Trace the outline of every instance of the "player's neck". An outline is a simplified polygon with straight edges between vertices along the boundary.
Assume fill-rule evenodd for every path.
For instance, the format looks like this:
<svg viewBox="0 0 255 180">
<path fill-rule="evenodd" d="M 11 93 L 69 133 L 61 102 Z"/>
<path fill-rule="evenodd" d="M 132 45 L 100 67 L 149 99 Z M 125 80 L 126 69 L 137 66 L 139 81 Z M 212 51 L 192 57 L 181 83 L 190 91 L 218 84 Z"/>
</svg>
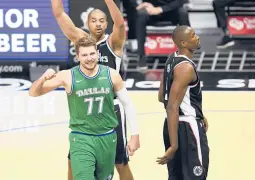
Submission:
<svg viewBox="0 0 255 180">
<path fill-rule="evenodd" d="M 99 68 L 99 64 L 98 66 L 97 64 L 95 68 L 90 70 L 91 69 L 87 69 L 82 66 L 80 66 L 81 71 L 86 75 L 86 76 L 91 77 L 95 76 L 98 72 Z"/>
<path fill-rule="evenodd" d="M 193 55 L 194 53 L 188 50 L 185 49 L 181 50 L 183 49 L 179 49 L 177 53 L 177 55 L 183 55 L 189 58 L 190 59 L 194 58 L 193 57 Z"/>
<path fill-rule="evenodd" d="M 98 42 L 105 38 L 105 34 L 102 34 L 102 36 L 98 37 L 91 35 L 93 39 L 97 42 Z"/>
</svg>

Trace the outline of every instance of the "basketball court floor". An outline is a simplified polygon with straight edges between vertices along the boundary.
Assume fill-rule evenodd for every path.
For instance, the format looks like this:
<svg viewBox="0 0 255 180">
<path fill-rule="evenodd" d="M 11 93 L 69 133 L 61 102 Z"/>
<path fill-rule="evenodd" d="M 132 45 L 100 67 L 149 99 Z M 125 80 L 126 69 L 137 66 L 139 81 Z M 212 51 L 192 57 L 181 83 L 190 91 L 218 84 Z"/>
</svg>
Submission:
<svg viewBox="0 0 255 180">
<path fill-rule="evenodd" d="M 68 114 L 66 94 L 62 91 L 56 91 L 44 96 L 37 98 L 30 98 L 27 91 L 9 92 L 0 92 L 0 180 L 63 180 L 67 179 L 67 169 L 68 139 L 69 130 L 68 127 Z M 210 167 L 208 180 L 249 180 L 254 179 L 255 143 L 254 137 L 255 127 L 255 92 L 215 92 L 205 91 L 203 95 L 203 106 L 204 112 L 208 119 L 209 125 L 208 137 L 210 149 Z M 130 163 L 134 176 L 136 180 L 167 180 L 167 175 L 166 166 L 161 166 L 156 163 L 156 159 L 164 154 L 164 150 L 162 134 L 163 123 L 165 115 L 163 107 L 157 100 L 157 91 L 143 92 L 130 91 L 130 95 L 134 102 L 137 112 L 137 117 L 139 122 L 141 147 L 131 159 Z M 114 180 L 119 179 L 116 172 Z"/>
</svg>

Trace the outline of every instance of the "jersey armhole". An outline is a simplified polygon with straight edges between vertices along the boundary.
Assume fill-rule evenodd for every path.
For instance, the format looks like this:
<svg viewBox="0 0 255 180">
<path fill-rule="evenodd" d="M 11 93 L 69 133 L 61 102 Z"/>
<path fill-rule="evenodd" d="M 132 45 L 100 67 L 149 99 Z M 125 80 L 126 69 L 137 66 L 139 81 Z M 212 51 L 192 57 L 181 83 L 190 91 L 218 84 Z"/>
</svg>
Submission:
<svg viewBox="0 0 255 180">
<path fill-rule="evenodd" d="M 121 59 L 121 57 L 114 53 L 114 52 L 111 47 L 109 41 L 109 39 L 110 35 L 106 40 L 106 44 L 110 52 L 116 57 Z"/>
<path fill-rule="evenodd" d="M 107 71 L 109 82 L 113 90 L 113 85 L 110 72 L 110 67 L 107 67 Z"/>
<path fill-rule="evenodd" d="M 198 74 L 195 69 L 194 69 L 196 76 L 196 80 L 195 81 L 190 83 L 189 86 L 192 88 L 196 86 L 197 86 L 198 82 L 199 84 L 199 79 Z"/>
<path fill-rule="evenodd" d="M 68 94 L 67 92 L 67 95 L 71 95 L 73 91 L 74 87 L 74 76 L 73 67 L 71 70 L 71 90 Z"/>
<path fill-rule="evenodd" d="M 174 69 L 179 65 L 183 63 L 190 63 L 192 65 L 196 75 L 196 80 L 191 82 L 190 82 L 188 86 L 192 88 L 196 86 L 198 84 L 199 80 L 198 75 L 194 67 L 194 64 L 191 62 L 187 60 L 188 61 L 182 61 L 174 66 L 173 71 L 174 73 Z"/>
</svg>

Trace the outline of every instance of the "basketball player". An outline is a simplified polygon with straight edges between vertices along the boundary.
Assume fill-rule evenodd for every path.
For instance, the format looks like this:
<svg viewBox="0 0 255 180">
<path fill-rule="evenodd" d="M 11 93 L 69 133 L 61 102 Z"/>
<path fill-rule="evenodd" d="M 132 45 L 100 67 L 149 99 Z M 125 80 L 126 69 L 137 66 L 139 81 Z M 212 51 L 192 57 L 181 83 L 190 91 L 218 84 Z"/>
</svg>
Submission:
<svg viewBox="0 0 255 180">
<path fill-rule="evenodd" d="M 209 163 L 209 150 L 206 133 L 208 126 L 207 120 L 204 117 L 202 110 L 202 95 L 199 77 L 194 62 L 191 60 L 194 54 L 194 51 L 200 48 L 200 41 L 194 30 L 188 26 L 178 26 L 173 32 L 173 42 L 178 46 L 178 51 L 170 56 L 167 61 L 165 66 L 163 79 L 161 81 L 159 93 L 159 101 L 163 102 L 167 113 L 167 117 L 164 124 L 164 131 L 165 155 L 156 161 L 160 164 L 167 164 L 168 170 L 168 180 L 206 180 Z"/>
<path fill-rule="evenodd" d="M 117 140 L 115 129 L 118 125 L 118 121 L 114 109 L 114 97 L 117 95 L 125 110 L 128 119 L 135 119 L 135 110 L 123 82 L 121 77 L 117 71 L 107 66 L 102 65 L 98 65 L 98 55 L 96 43 L 93 39 L 84 37 L 76 42 L 75 46 L 77 58 L 80 62 L 80 65 L 68 70 L 63 70 L 57 73 L 53 69 L 49 69 L 36 81 L 33 84 L 29 91 L 30 96 L 40 96 L 49 92 L 59 87 L 63 86 L 67 92 L 70 118 L 70 129 L 72 130 L 69 136 L 71 161 L 74 180 L 94 180 L 94 178 L 101 180 L 112 179 L 113 175 Z M 136 145 L 130 145 L 128 149 L 131 155 L 139 147 Z"/>
<path fill-rule="evenodd" d="M 121 63 L 122 52 L 125 40 L 126 39 L 125 34 L 124 20 L 121 13 L 116 5 L 113 0 L 105 0 L 114 23 L 113 27 L 113 31 L 110 35 L 104 34 L 107 27 L 107 18 L 104 12 L 100 10 L 96 9 L 90 12 L 88 16 L 88 27 L 91 34 L 88 34 L 79 28 L 75 27 L 74 23 L 72 21 L 64 11 L 63 5 L 61 0 L 52 0 L 52 5 L 53 13 L 61 29 L 68 39 L 74 43 L 81 37 L 91 36 L 93 38 L 97 41 L 98 49 L 100 54 L 99 63 L 110 67 L 117 70 L 121 73 L 121 69 L 122 61 Z M 116 128 L 118 140 L 117 145 L 116 162 L 116 168 L 119 174 L 121 180 L 133 180 L 133 176 L 130 169 L 128 164 L 129 158 L 126 149 L 127 142 L 126 131 L 126 125 L 125 114 L 122 106 L 117 98 L 114 100 L 116 113 L 119 121 L 119 126 Z M 137 124 L 134 119 L 129 119 L 130 130 L 131 134 L 131 138 L 127 145 L 139 146 L 139 136 L 137 130 Z M 68 172 L 69 180 L 72 180 L 72 175 L 69 156 L 67 157 L 69 158 L 68 165 Z"/>
</svg>

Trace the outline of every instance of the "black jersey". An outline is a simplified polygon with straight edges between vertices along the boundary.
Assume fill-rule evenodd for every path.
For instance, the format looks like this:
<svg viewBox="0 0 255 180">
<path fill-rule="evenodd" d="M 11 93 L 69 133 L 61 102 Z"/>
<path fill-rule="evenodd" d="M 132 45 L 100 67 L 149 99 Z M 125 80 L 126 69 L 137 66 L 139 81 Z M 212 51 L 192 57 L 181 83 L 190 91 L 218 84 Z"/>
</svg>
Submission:
<svg viewBox="0 0 255 180">
<path fill-rule="evenodd" d="M 182 55 L 176 56 L 176 53 L 173 53 L 167 60 L 164 71 L 164 102 L 165 108 L 166 108 L 168 101 L 170 91 L 173 80 L 173 71 L 176 66 L 182 63 L 183 63 L 187 62 L 192 64 L 196 73 L 197 77 L 196 81 L 195 82 L 191 82 L 188 87 L 182 102 L 181 103 L 179 109 L 179 116 L 192 116 L 196 118 L 202 119 L 203 118 L 202 105 L 202 95 L 201 90 L 200 79 L 198 74 L 196 70 L 196 66 L 195 66 L 194 62 L 185 56 Z"/>
<path fill-rule="evenodd" d="M 123 71 L 122 60 L 122 58 L 115 54 L 111 48 L 108 41 L 109 35 L 105 35 L 105 38 L 98 42 L 97 41 L 97 46 L 99 53 L 99 64 L 100 64 L 111 67 L 112 68 L 116 70 L 122 75 Z"/>
</svg>

